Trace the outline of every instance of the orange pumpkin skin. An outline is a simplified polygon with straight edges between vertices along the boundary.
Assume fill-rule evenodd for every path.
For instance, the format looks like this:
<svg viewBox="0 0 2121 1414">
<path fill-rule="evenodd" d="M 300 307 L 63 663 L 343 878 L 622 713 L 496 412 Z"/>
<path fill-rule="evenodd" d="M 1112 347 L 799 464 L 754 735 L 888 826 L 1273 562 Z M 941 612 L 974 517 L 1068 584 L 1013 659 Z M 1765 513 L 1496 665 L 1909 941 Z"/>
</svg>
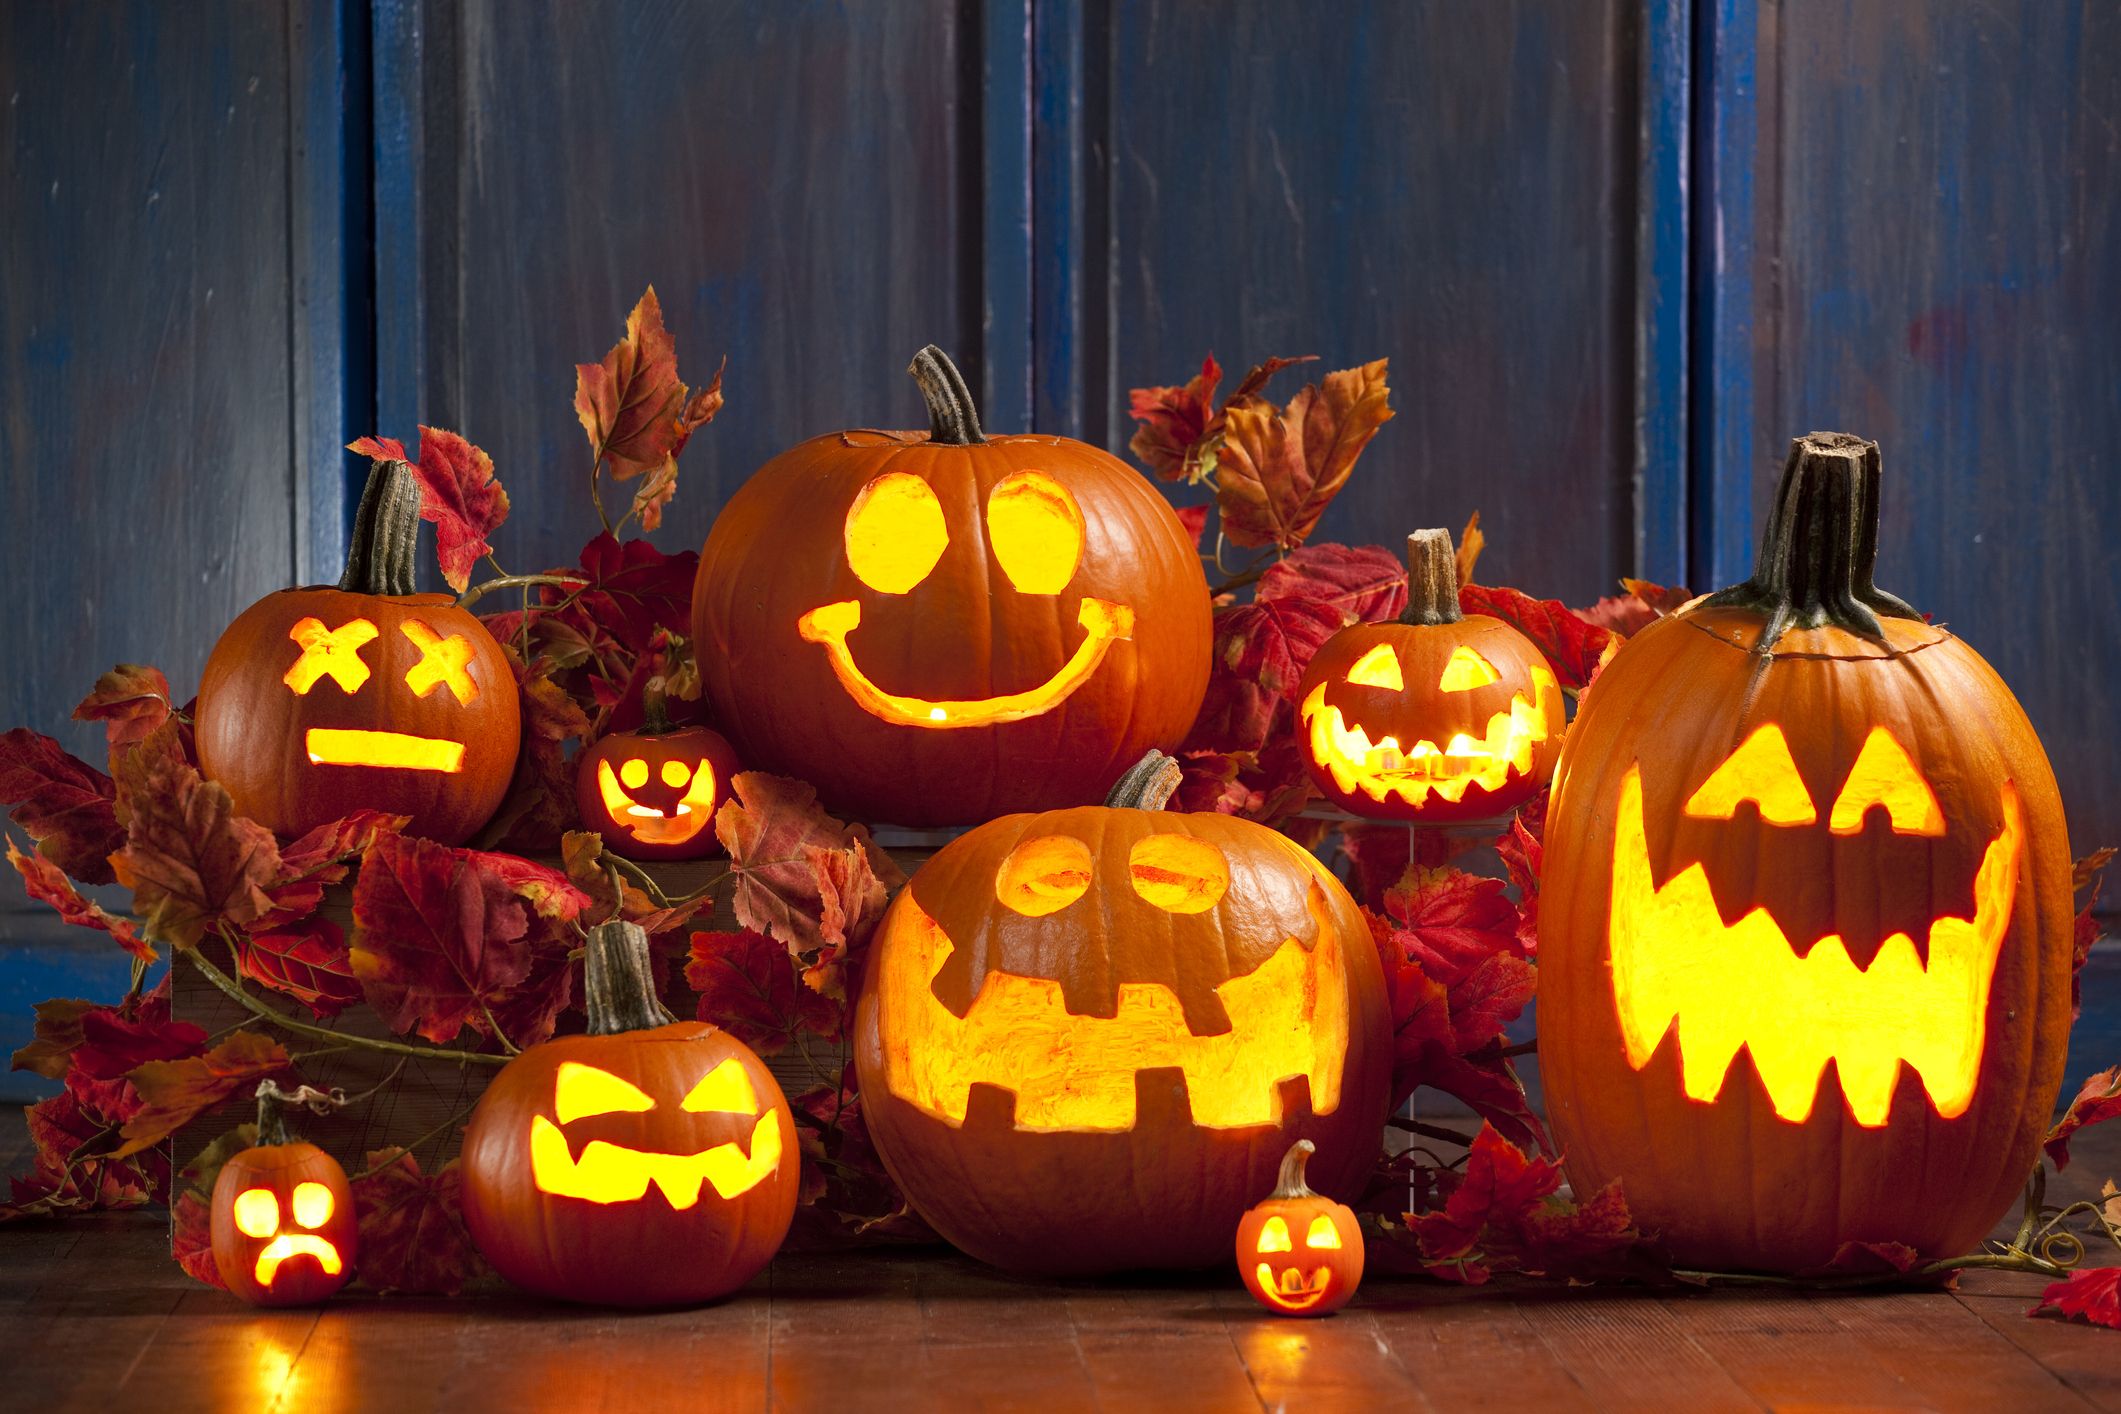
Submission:
<svg viewBox="0 0 2121 1414">
<path fill-rule="evenodd" d="M 278 591 L 246 609 L 219 638 L 203 670 L 195 721 L 201 772 L 228 790 L 238 811 L 286 838 L 362 809 L 411 816 L 410 832 L 453 845 L 467 839 L 489 820 L 507 790 L 520 747 L 518 688 L 506 653 L 478 620 L 446 594 L 411 594 L 411 543 L 417 524 L 418 492 L 401 463 L 378 464 L 362 514 L 376 520 L 399 517 L 403 539 L 358 540 L 347 575 L 360 589 L 319 586 Z M 433 743 L 437 750 L 462 749 L 454 770 L 313 761 L 311 731 L 389 733 Z M 365 623 L 361 643 L 331 657 L 333 670 L 313 673 L 301 692 L 289 680 L 309 651 L 298 638 L 312 622 L 330 632 Z M 465 661 L 437 660 L 422 643 L 442 642 Z"/>
<path fill-rule="evenodd" d="M 222 1165 L 210 1201 L 210 1239 L 217 1270 L 227 1290 L 250 1304 L 271 1307 L 314 1304 L 336 1293 L 352 1278 L 358 1259 L 357 1215 L 347 1178 L 338 1161 L 307 1141 L 265 1143 L 240 1152 Z M 273 1222 L 262 1236 L 240 1230 L 235 1210 L 239 1194 L 258 1189 L 272 1196 Z M 303 1184 L 321 1185 L 331 1196 L 329 1216 L 312 1226 L 296 1219 L 295 1192 Z M 261 1258 L 280 1233 L 312 1249 L 311 1238 L 330 1250 L 314 1249 L 269 1258 L 269 1281 L 259 1281 Z"/>
<path fill-rule="evenodd" d="M 631 1011 L 602 1004 L 597 978 L 586 979 L 593 1024 L 619 1024 L 628 1029 L 555 1039 L 525 1051 L 501 1071 L 485 1091 L 467 1127 L 462 1154 L 465 1222 L 481 1253 L 510 1283 L 551 1299 L 617 1306 L 672 1306 L 710 1302 L 745 1284 L 773 1258 L 791 1225 L 799 1186 L 798 1145 L 792 1117 L 775 1079 L 753 1052 L 718 1027 L 694 1021 L 671 1022 L 653 999 L 644 938 L 632 925 L 606 924 L 591 933 L 589 971 L 601 970 L 600 949 L 632 948 L 631 972 L 613 987 L 634 993 Z M 569 1066 L 590 1069 L 638 1091 L 653 1108 L 566 1116 L 560 1077 Z M 683 1108 L 686 1098 L 726 1064 L 742 1074 L 752 1105 L 695 1114 Z M 593 1184 L 600 1165 L 634 1179 L 628 1196 L 585 1197 L 557 1190 L 546 1165 L 555 1164 Z M 713 1179 L 683 1168 L 683 1160 L 722 1148 L 733 1167 L 748 1159 L 764 1167 L 733 1177 L 725 1197 Z M 675 1203 L 652 1171 L 664 1172 L 679 1190 Z M 562 1148 L 539 1155 L 540 1129 Z"/>
<path fill-rule="evenodd" d="M 1972 1251 L 2017 1197 L 2059 1091 L 2070 1015 L 2071 869 L 2059 796 L 2040 743 L 2008 688 L 1971 648 L 1874 589 L 1876 446 L 1831 434 L 1814 434 L 1794 447 L 1777 522 L 1818 522 L 1838 558 L 1821 568 L 1773 524 L 1754 581 L 1653 624 L 1623 646 L 1578 706 L 1548 812 L 1541 903 L 1540 1059 L 1550 1116 L 1579 1194 L 1621 1178 L 1632 1213 L 1687 1267 L 1794 1272 L 1828 1263 L 1844 1242 L 1900 1242 L 1929 1259 Z M 1928 1034 L 1979 1038 L 1970 1095 L 1960 1095 L 1950 1065 L 1901 1063 L 1890 1085 L 1846 1061 L 1883 1034 L 1840 1006 L 1766 1008 L 1759 998 L 1823 995 L 1837 936 L 1863 977 L 1839 982 L 1884 1007 L 1909 980 L 1899 933 L 1927 944 L 1924 978 L 1965 975 L 1938 962 L 1947 919 L 1981 920 L 1982 878 L 2010 893 L 1988 892 L 2001 937 L 1983 1007 L 1926 1007 Z M 1630 1056 L 1620 957 L 1648 957 L 1659 932 L 1613 927 L 1650 888 L 1684 891 L 1705 881 L 1721 917 L 1694 916 L 1683 947 L 1655 954 L 1676 971 L 1715 949 L 1702 993 L 1656 992 L 1681 1001 L 1676 1030 L 1655 1035 L 1662 1012 L 1637 1027 L 1637 1046 L 1656 1045 L 1638 1070 Z M 1883 808 L 1830 827 L 1864 749 L 1880 728 L 1907 751 L 1935 802 L 1928 836 L 1905 831 Z M 1800 785 L 1778 768 L 1779 804 L 1743 803 L 1722 819 L 1702 803 L 1717 772 L 1770 723 L 1779 727 Z M 1682 1066 L 1719 1026 L 1747 1038 L 1713 1095 L 1689 1098 Z M 1813 1089 L 1777 1050 L 1817 1058 L 1832 1050 Z M 1771 991 L 1762 975 L 1819 991 Z M 1773 945 L 1742 953 L 1747 928 Z"/>
<path fill-rule="evenodd" d="M 924 1220 L 965 1253 L 1003 1268 L 1056 1275 L 1207 1266 L 1228 1260 L 1232 1232 L 1296 1139 L 1310 1138 L 1327 1157 L 1319 1187 L 1352 1198 L 1368 1176 L 1389 1104 L 1390 1034 L 1381 970 L 1363 917 L 1337 881 L 1286 836 L 1234 817 L 1131 808 L 1084 807 L 1001 818 L 954 841 L 926 863 L 893 903 L 872 941 L 854 1023 L 855 1056 L 869 1131 L 888 1170 Z M 1259 1121 L 1215 1125 L 1198 1120 L 1193 1106 L 1224 1103 L 1192 1088 L 1182 1062 L 1216 1034 L 1255 1056 L 1271 1035 L 1330 1030 L 1318 1019 L 1330 1008 L 1344 1017 L 1344 1052 L 1284 1065 L 1236 1096 L 1276 1107 Z M 1228 891 L 1203 912 L 1171 913 L 1137 895 L 1131 861 L 1144 842 L 1176 837 L 1217 850 L 1228 863 Z M 1089 862 L 1067 886 L 1079 896 L 1045 916 L 1021 917 L 998 901 L 1004 866 L 1035 841 L 1079 841 Z M 1162 1006 L 1169 1012 L 1158 1043 L 1105 1054 L 1099 1026 Z M 963 1083 L 1012 1044 L 1043 1079 Z M 958 1083 L 944 1104 L 907 1080 L 924 1066 Z M 1043 1007 L 1037 1022 L 983 1010 L 1030 993 Z M 1314 1112 L 1313 1087 L 1337 1082 L 1337 1099 Z M 1296 1013 L 1284 1024 L 1260 1020 L 1277 1003 Z M 933 1002 L 928 1031 L 913 1019 Z"/>
<path fill-rule="evenodd" d="M 1310 1141 L 1298 1141 L 1284 1158 L 1280 1179 L 1270 1196 L 1246 1211 L 1238 1226 L 1235 1243 L 1236 1263 L 1246 1289 L 1264 1308 L 1279 1315 L 1317 1317 L 1331 1314 L 1345 1306 L 1358 1290 L 1365 1266 L 1365 1248 L 1360 1225 L 1353 1210 L 1309 1189 L 1304 1168 L 1313 1151 Z"/>
<path fill-rule="evenodd" d="M 1198 556 L 1171 507 L 1141 475 L 1100 449 L 1059 436 L 981 436 L 966 404 L 963 417 L 937 411 L 935 433 L 842 432 L 812 439 L 768 462 L 729 500 L 705 542 L 695 587 L 693 624 L 703 685 L 748 767 L 793 775 L 814 784 L 824 805 L 845 816 L 917 826 L 977 823 L 1000 814 L 1093 802 L 1148 747 L 1173 747 L 1188 731 L 1206 690 L 1211 637 L 1210 604 Z M 1089 599 L 1117 606 L 1132 618 L 1127 637 L 1105 641 L 1095 668 L 1060 699 L 1020 719 L 949 728 L 882 717 L 853 698 L 825 643 L 806 640 L 798 623 L 823 605 L 857 605 L 860 622 L 843 639 L 848 660 L 886 695 L 939 702 L 974 703 L 1048 688 L 1093 640 L 1084 617 Z M 932 492 L 948 540 L 932 569 L 900 593 L 870 587 L 850 562 L 845 531 L 863 490 L 889 473 L 915 478 Z M 1019 590 L 998 557 L 988 515 L 998 485 L 1025 472 L 1051 479 L 1081 515 L 1080 560 L 1056 593 Z"/>
<path fill-rule="evenodd" d="M 614 853 L 637 860 L 671 860 L 704 858 L 721 852 L 712 819 L 738 766 L 734 750 L 719 733 L 697 726 L 659 732 L 644 731 L 607 734 L 582 752 L 577 768 L 576 799 L 584 828 L 596 830 Z M 640 784 L 628 784 L 627 776 L 641 775 Z"/>
</svg>

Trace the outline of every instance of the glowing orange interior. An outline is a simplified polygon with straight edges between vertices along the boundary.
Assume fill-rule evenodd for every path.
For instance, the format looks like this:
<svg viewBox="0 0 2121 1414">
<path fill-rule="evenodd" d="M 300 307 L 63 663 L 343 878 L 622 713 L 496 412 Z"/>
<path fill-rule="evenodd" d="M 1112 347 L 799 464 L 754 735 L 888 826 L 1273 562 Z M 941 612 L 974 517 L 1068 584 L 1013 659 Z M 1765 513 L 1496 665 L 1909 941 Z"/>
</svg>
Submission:
<svg viewBox="0 0 2121 1414">
<path fill-rule="evenodd" d="M 466 747 L 461 743 L 394 732 L 351 729 L 307 728 L 304 738 L 308 759 L 315 764 L 390 768 L 455 773 L 461 770 Z"/>
<path fill-rule="evenodd" d="M 1459 645 L 1453 650 L 1439 682 L 1439 690 L 1446 692 L 1464 692 L 1499 682 L 1499 674 L 1491 664 L 1469 646 Z"/>
<path fill-rule="evenodd" d="M 1816 808 L 1798 772 L 1781 727 L 1770 722 L 1758 728 L 1739 745 L 1694 792 L 1682 809 L 1690 817 L 1731 820 L 1741 803 L 1752 802 L 1764 823 L 1783 826 L 1806 826 L 1816 822 Z"/>
<path fill-rule="evenodd" d="M 996 876 L 997 901 L 1022 916 L 1037 917 L 1056 912 L 1085 895 L 1093 879 L 1094 865 L 1089 849 L 1081 840 L 1068 836 L 1045 836 L 1022 842 L 1005 858 Z"/>
<path fill-rule="evenodd" d="M 630 757 L 615 775 L 608 760 L 600 760 L 595 771 L 600 800 L 608 817 L 642 844 L 680 845 L 696 837 L 711 821 L 718 783 L 711 764 L 704 756 L 689 768 L 675 760 L 664 762 L 660 774 L 664 784 L 673 787 L 690 782 L 684 795 L 668 812 L 639 802 L 628 795 L 626 787 L 637 789 L 646 784 L 651 773 L 646 760 Z"/>
<path fill-rule="evenodd" d="M 1058 594 L 1074 577 L 1083 546 L 1084 522 L 1073 496 L 1049 475 L 1028 470 L 1006 478 L 991 492 L 986 510 L 989 545 L 1006 577 L 1018 591 L 1028 594 Z"/>
<path fill-rule="evenodd" d="M 415 696 L 424 697 L 439 687 L 446 687 L 460 704 L 468 704 L 477 698 L 478 690 L 468 671 L 473 652 L 472 644 L 462 635 L 439 636 L 424 622 L 413 620 L 400 625 L 402 634 L 421 650 L 422 658 L 407 672 L 406 683 Z"/>
<path fill-rule="evenodd" d="M 882 593 L 903 594 L 915 587 L 931 573 L 949 544 L 949 531 L 937 496 L 925 481 L 907 473 L 886 473 L 864 487 L 849 510 L 843 536 L 849 567 L 863 584 Z"/>
<path fill-rule="evenodd" d="M 329 676 L 344 693 L 353 694 L 370 677 L 370 670 L 357 651 L 378 637 L 379 632 L 372 622 L 357 617 L 337 629 L 327 628 L 318 618 L 304 617 L 289 630 L 289 638 L 300 646 L 301 653 L 282 679 L 296 695 L 307 695 L 320 679 Z"/>
<path fill-rule="evenodd" d="M 1535 748 L 1549 737 L 1549 712 L 1558 705 L 1559 686 L 1551 671 L 1540 663 L 1529 668 L 1532 696 L 1513 694 L 1509 707 L 1492 715 L 1482 736 L 1456 733 L 1442 746 L 1425 738 L 1406 748 L 1391 734 L 1373 742 L 1365 728 L 1348 723 L 1340 708 L 1326 701 L 1328 684 L 1320 682 L 1304 700 L 1299 715 L 1307 729 L 1309 754 L 1344 793 L 1360 793 L 1380 803 L 1392 796 L 1417 807 L 1432 793 L 1446 801 L 1459 802 L 1475 784 L 1491 792 L 1531 770 Z"/>
<path fill-rule="evenodd" d="M 1366 686 L 1401 692 L 1404 688 L 1403 674 L 1396 654 L 1390 643 L 1379 643 L 1363 654 L 1350 668 L 1345 681 L 1352 685 Z"/>
<path fill-rule="evenodd" d="M 1874 806 L 1884 806 L 1893 832 L 1935 837 L 1945 834 L 1945 822 L 1935 795 L 1903 747 L 1884 727 L 1872 728 L 1830 813 L 1829 828 L 1834 834 L 1860 833 L 1866 813 Z"/>
<path fill-rule="evenodd" d="M 232 1205 L 232 1218 L 239 1232 L 254 1239 L 270 1239 L 255 1259 L 253 1274 L 258 1285 L 270 1287 L 281 1264 L 296 1256 L 311 1256 L 327 1275 L 338 1275 L 344 1266 L 335 1244 L 313 1231 L 281 1231 L 279 1202 L 272 1191 L 253 1187 L 237 1194 Z M 300 1229 L 322 1228 L 335 1212 L 336 1199 L 328 1186 L 312 1181 L 299 1182 L 290 1196 L 290 1212 Z"/>
<path fill-rule="evenodd" d="M 757 1116 L 746 1148 L 732 1140 L 688 1155 L 641 1151 L 595 1139 L 573 1156 L 561 1126 L 601 1114 L 646 1112 L 655 1108 L 655 1100 L 631 1083 L 600 1068 L 572 1061 L 562 1062 L 555 1077 L 554 1119 L 534 1115 L 529 1126 L 533 1183 L 540 1192 L 605 1204 L 643 1199 L 652 1183 L 675 1211 L 693 1208 L 708 1185 L 725 1201 L 748 1191 L 778 1168 L 786 1141 L 778 1109 L 760 1112 L 756 1091 L 741 1062 L 730 1056 L 707 1073 L 682 1100 L 679 1108 L 690 1113 L 728 1113 Z"/>
<path fill-rule="evenodd" d="M 1137 895 L 1159 909 L 1178 914 L 1202 913 L 1214 907 L 1222 898 L 1229 885 L 1229 865 L 1221 850 L 1209 841 L 1177 834 L 1154 834 L 1138 840 L 1130 849 L 1129 879 Z"/>
</svg>

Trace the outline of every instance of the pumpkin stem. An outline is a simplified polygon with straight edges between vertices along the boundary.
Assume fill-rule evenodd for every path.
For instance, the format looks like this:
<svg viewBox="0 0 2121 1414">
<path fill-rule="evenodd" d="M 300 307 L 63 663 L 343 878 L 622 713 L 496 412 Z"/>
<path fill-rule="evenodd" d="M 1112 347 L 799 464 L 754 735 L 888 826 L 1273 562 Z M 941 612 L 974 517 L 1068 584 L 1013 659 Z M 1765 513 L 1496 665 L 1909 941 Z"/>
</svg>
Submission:
<svg viewBox="0 0 2121 1414">
<path fill-rule="evenodd" d="M 1878 643 L 1884 639 L 1879 616 L 1919 620 L 1920 615 L 1902 600 L 1877 588 L 1873 582 L 1878 544 L 1880 463 L 1878 444 L 1846 433 L 1817 432 L 1793 439 L 1752 576 L 1743 583 L 1707 597 L 1703 606 L 1743 607 L 1761 613 L 1767 620 L 1753 651 L 1765 655 L 1789 627 L 1815 628 L 1830 624 Z"/>
<path fill-rule="evenodd" d="M 1271 1197 L 1278 1199 L 1290 1199 L 1316 1196 L 1306 1181 L 1306 1167 L 1308 1159 L 1315 1151 L 1315 1145 L 1309 1139 L 1299 1139 L 1288 1149 L 1281 1163 L 1277 1185 Z"/>
<path fill-rule="evenodd" d="M 931 344 L 923 348 L 914 356 L 908 370 L 919 386 L 931 416 L 931 442 L 952 445 L 973 445 L 987 441 L 980 425 L 973 396 L 959 370 L 940 348 Z"/>
<path fill-rule="evenodd" d="M 291 1091 L 283 1090 L 271 1078 L 260 1080 L 254 1092 L 257 1103 L 256 1127 L 258 1132 L 256 1142 L 259 1146 L 282 1145 L 292 1142 L 284 1112 L 286 1106 L 299 1105 L 316 1114 L 327 1114 L 344 1107 L 347 1102 L 343 1092 L 335 1088 L 327 1092 L 305 1084 Z"/>
<path fill-rule="evenodd" d="M 406 596 L 416 592 L 415 555 L 422 494 L 409 466 L 400 460 L 375 460 L 364 488 L 353 526 L 345 568 L 337 587 L 348 592 L 382 596 Z"/>
<path fill-rule="evenodd" d="M 1459 622 L 1461 618 L 1455 548 L 1449 530 L 1440 528 L 1415 530 L 1408 538 L 1407 551 L 1409 593 L 1407 606 L 1399 621 L 1404 624 L 1434 626 Z"/>
<path fill-rule="evenodd" d="M 1105 801 L 1106 808 L 1127 808 L 1155 811 L 1164 809 L 1182 781 L 1182 768 L 1173 758 L 1158 750 L 1151 749 L 1113 785 Z"/>
<path fill-rule="evenodd" d="M 659 673 L 648 679 L 643 688 L 643 734 L 656 735 L 668 733 L 673 727 L 667 711 L 667 682 Z"/>
<path fill-rule="evenodd" d="M 584 983 L 587 1034 L 599 1036 L 669 1025 L 676 1019 L 661 1003 L 655 993 L 647 935 L 640 926 L 614 918 L 591 929 L 587 938 Z"/>
</svg>

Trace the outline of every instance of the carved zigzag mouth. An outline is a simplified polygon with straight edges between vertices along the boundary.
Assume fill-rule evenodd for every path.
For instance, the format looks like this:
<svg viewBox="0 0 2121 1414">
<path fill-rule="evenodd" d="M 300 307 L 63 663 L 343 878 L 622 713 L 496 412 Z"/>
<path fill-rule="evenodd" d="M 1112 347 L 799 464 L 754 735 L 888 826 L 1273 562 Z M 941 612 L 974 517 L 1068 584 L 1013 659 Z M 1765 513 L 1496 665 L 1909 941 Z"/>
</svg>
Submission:
<svg viewBox="0 0 2121 1414">
<path fill-rule="evenodd" d="M 591 1141 L 576 1158 L 560 1128 L 542 1115 L 533 1116 L 529 1127 L 533 1184 L 543 1193 L 606 1204 L 642 1199 L 653 1182 L 674 1211 L 691 1209 L 709 1184 L 724 1201 L 748 1191 L 778 1167 L 783 1151 L 783 1134 L 778 1110 L 768 1109 L 756 1119 L 746 1147 L 731 1140 L 692 1154 L 671 1154 L 630 1149 L 601 1140 Z"/>
<path fill-rule="evenodd" d="M 1406 746 L 1390 735 L 1374 742 L 1362 725 L 1349 725 L 1341 709 L 1325 701 L 1328 683 L 1319 683 L 1300 706 L 1300 718 L 1308 728 L 1311 759 L 1327 770 L 1343 793 L 1358 791 L 1381 804 L 1389 795 L 1416 806 L 1431 792 L 1455 804 L 1475 785 L 1492 792 L 1531 770 L 1535 748 L 1548 739 L 1547 693 L 1560 691 L 1555 680 L 1543 667 L 1530 669 L 1536 702 L 1522 693 L 1513 693 L 1508 708 L 1491 715 L 1481 738 L 1460 732 L 1443 745 L 1425 739 Z"/>
<path fill-rule="evenodd" d="M 1823 936 L 1800 956 L 1764 906 L 1726 926 L 1702 863 L 1691 864 L 1659 888 L 1648 857 L 1640 766 L 1631 766 L 1621 782 L 1613 850 L 1609 943 L 1616 1007 L 1629 1062 L 1638 1071 L 1648 1064 L 1669 1033 L 1676 1037 L 1685 1093 L 1697 1102 L 1715 1101 L 1740 1048 L 1747 1050 L 1779 1118 L 1798 1124 L 1810 1117 L 1827 1063 L 1833 1061 L 1849 1112 L 1861 1127 L 1885 1125 L 1903 1062 L 1916 1071 L 1936 1113 L 1949 1120 L 1970 1105 L 1983 1054 L 1991 981 L 2012 912 L 2024 828 L 2018 794 L 2008 782 L 2001 789 L 2003 826 L 1985 850 L 1974 884 L 1973 918 L 1936 917 L 1929 927 L 1926 965 L 1906 932 L 1888 936 L 1867 968 L 1858 968 L 1840 936 Z"/>
</svg>

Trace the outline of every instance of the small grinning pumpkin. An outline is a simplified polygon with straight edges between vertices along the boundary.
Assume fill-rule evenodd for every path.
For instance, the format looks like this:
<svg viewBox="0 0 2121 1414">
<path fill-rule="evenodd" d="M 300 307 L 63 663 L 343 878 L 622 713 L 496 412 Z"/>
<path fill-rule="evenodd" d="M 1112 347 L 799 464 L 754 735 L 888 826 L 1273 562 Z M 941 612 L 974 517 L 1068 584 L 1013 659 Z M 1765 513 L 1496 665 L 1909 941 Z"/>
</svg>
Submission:
<svg viewBox="0 0 2121 1414">
<path fill-rule="evenodd" d="M 1311 660 L 1297 693 L 1306 763 L 1321 793 L 1358 816 L 1438 823 L 1483 818 L 1511 810 L 1545 786 L 1560 750 L 1566 714 L 1557 678 L 1538 648 L 1518 631 L 1492 616 L 1461 614 L 1452 540 L 1447 530 L 1427 528 L 1409 536 L 1409 603 L 1398 623 L 1350 625 L 1325 643 Z"/>
<path fill-rule="evenodd" d="M 619 1306 L 689 1305 L 717 1299 L 749 1281 L 775 1254 L 791 1225 L 798 1189 L 798 1153 L 792 1117 L 775 1079 L 753 1052 L 715 1025 L 673 1020 L 655 997 L 646 936 L 636 925 L 613 920 L 590 931 L 584 980 L 588 1033 L 545 1042 L 512 1059 L 485 1091 L 467 1128 L 463 1150 L 465 1218 L 473 1239 L 497 1272 L 521 1288 L 554 1299 Z"/>
<path fill-rule="evenodd" d="M 634 860 L 673 860 L 703 858 L 720 851 L 712 820 L 738 766 L 733 750 L 721 735 L 701 725 L 674 729 L 668 719 L 661 679 L 654 679 L 644 694 L 644 723 L 638 731 L 609 733 L 582 752 L 576 775 L 576 800 L 583 826 L 598 832 L 613 852 Z"/>
<path fill-rule="evenodd" d="M 1305 1182 L 1305 1166 L 1315 1147 L 1309 1140 L 1299 1140 L 1284 1156 L 1277 1185 L 1269 1197 L 1247 1211 L 1236 1230 L 1236 1261 L 1245 1286 L 1258 1302 L 1277 1314 L 1310 1317 L 1328 1315 L 1346 1305 L 1359 1286 L 1364 1271 L 1365 1247 L 1359 1223 L 1352 1209 L 1313 1191 Z"/>
<path fill-rule="evenodd" d="M 413 593 L 420 492 L 403 462 L 376 462 L 364 491 L 344 574 L 337 587 L 317 586 L 275 592 L 245 610 L 220 637 L 205 664 L 196 711 L 197 752 L 203 773 L 227 788 L 238 811 L 288 838 L 361 809 L 408 815 L 410 833 L 459 844 L 486 823 L 506 792 L 519 751 L 519 694 L 507 654 L 478 620 L 447 595 Z"/>
<path fill-rule="evenodd" d="M 219 1275 L 229 1292 L 256 1306 L 286 1306 L 318 1303 L 340 1290 L 352 1277 L 358 1258 L 357 1217 L 346 1174 L 339 1163 L 319 1147 L 290 1137 L 281 1109 L 284 1096 L 269 1079 L 257 1087 L 257 1144 L 236 1154 L 221 1167 L 209 1204 L 210 1243 Z"/>
</svg>

